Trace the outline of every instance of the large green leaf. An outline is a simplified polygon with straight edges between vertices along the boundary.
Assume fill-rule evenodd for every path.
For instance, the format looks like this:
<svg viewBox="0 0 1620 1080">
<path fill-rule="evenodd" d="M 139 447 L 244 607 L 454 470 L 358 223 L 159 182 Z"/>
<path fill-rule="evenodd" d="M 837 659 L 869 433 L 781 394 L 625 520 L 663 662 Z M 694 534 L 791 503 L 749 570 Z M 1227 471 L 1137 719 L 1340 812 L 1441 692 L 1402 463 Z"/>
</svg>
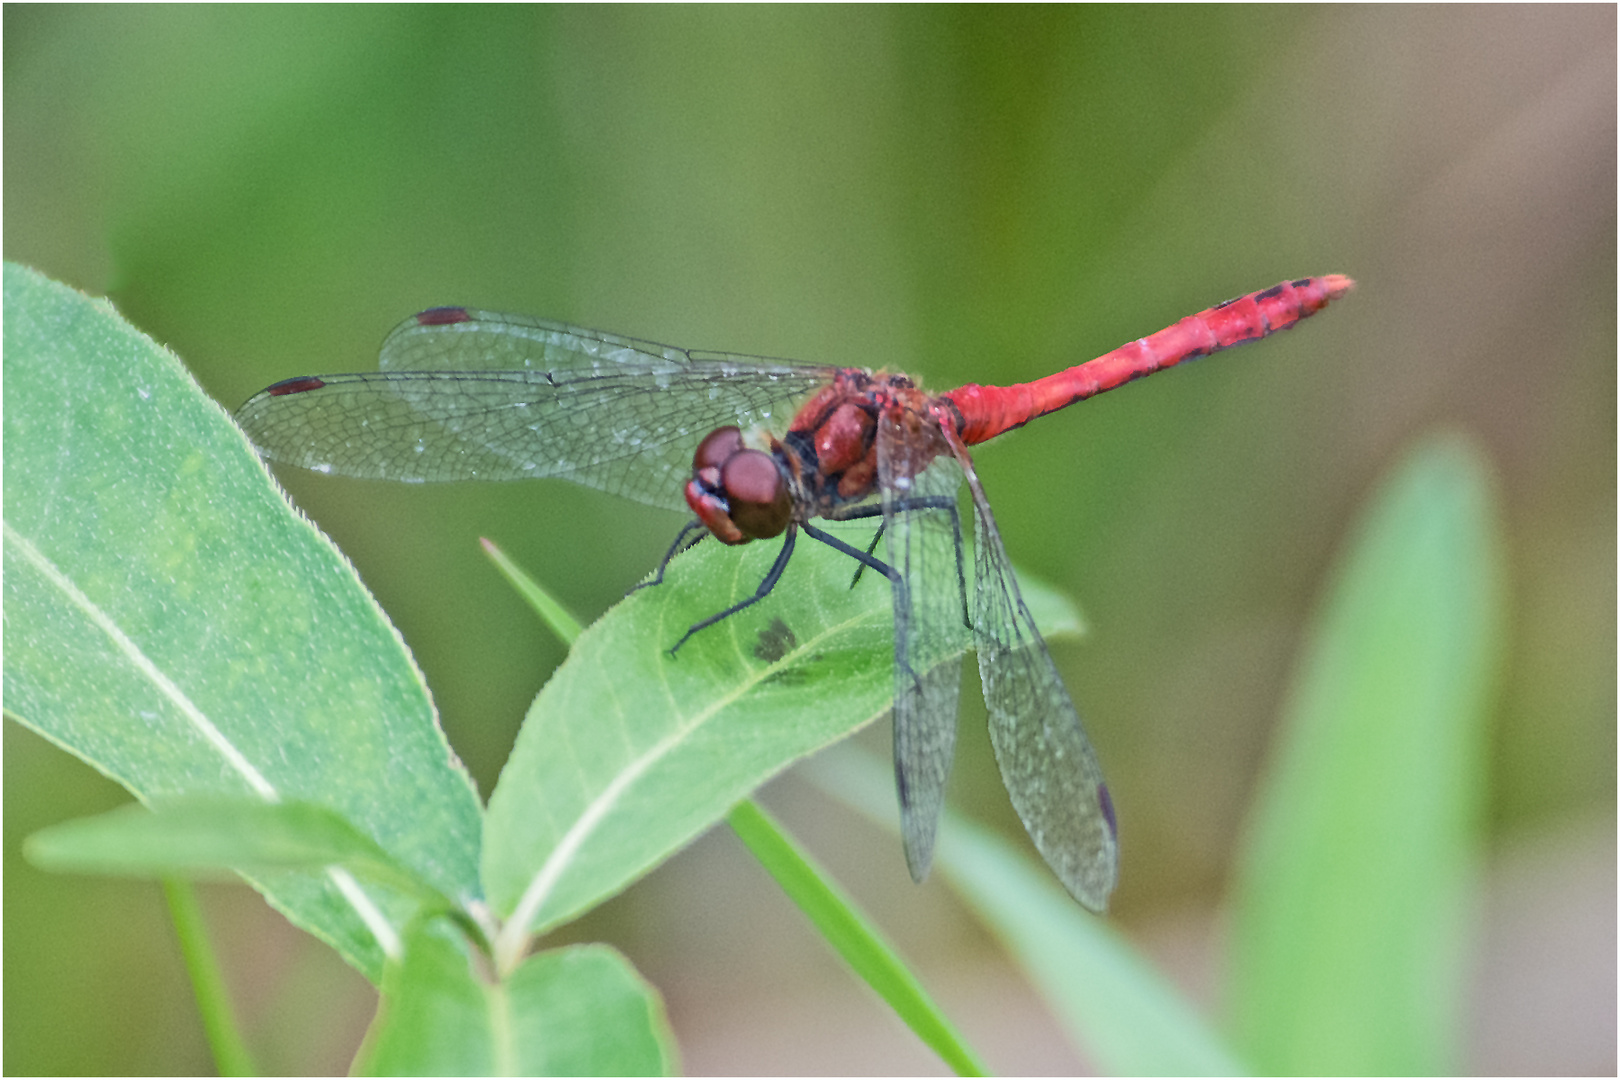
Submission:
<svg viewBox="0 0 1620 1080">
<path fill-rule="evenodd" d="M 409 936 L 404 963 L 391 967 L 379 1013 L 356 1070 L 361 1075 L 631 1076 L 668 1074 L 675 1069 L 676 1051 L 659 996 L 617 951 L 602 945 L 580 946 L 534 954 L 500 983 L 483 978 L 464 952 L 426 926 Z"/>
<path fill-rule="evenodd" d="M 883 714 L 893 697 L 893 664 L 889 582 L 870 574 L 852 591 L 850 559 L 815 542 L 802 542 L 782 583 L 765 601 L 698 634 L 673 657 L 668 653 L 689 625 L 716 611 L 717 598 L 748 595 L 765 574 L 778 546 L 768 543 L 738 550 L 705 543 L 671 565 L 662 586 L 639 591 L 585 632 L 535 701 L 490 801 L 484 847 L 484 880 L 493 909 L 512 920 L 502 952 L 509 963 L 526 933 L 554 925 L 611 895 L 726 814 L 732 805 L 788 764 Z"/>
<path fill-rule="evenodd" d="M 622 888 L 721 818 L 754 788 L 799 758 L 850 733 L 888 710 L 894 696 L 891 586 L 879 575 L 865 574 L 853 590 L 850 558 L 812 540 L 801 538 L 786 575 L 766 600 L 692 637 L 673 658 L 668 652 L 690 624 L 753 592 L 780 549 L 774 542 L 733 549 L 704 543 L 671 564 L 662 585 L 637 592 L 578 638 L 568 658 L 534 702 L 490 803 L 485 840 L 485 883 L 494 910 L 511 919 L 500 947 L 505 963 L 518 954 L 526 935 L 567 920 Z M 1043 583 L 1031 581 L 1026 589 L 1048 632 L 1074 636 L 1084 628 L 1073 603 Z M 863 547 L 872 536 L 872 526 L 830 523 L 826 527 Z"/>
<path fill-rule="evenodd" d="M 9 263 L 4 270 L 4 705 L 12 716 L 147 799 L 178 795 L 217 794 L 304 801 L 334 810 L 440 892 L 457 899 L 478 895 L 479 808 L 473 787 L 443 738 L 419 674 L 397 635 L 334 546 L 289 507 L 226 414 L 202 394 L 175 357 L 124 323 L 110 307 Z M 327 940 L 375 979 L 413 904 L 334 871 L 264 875 L 257 884 L 293 921 Z"/>
<path fill-rule="evenodd" d="M 1463 945 L 1469 928 L 1465 900 L 1478 844 L 1487 714 L 1502 618 L 1502 554 L 1487 465 L 1470 443 L 1443 437 L 1421 444 L 1378 490 L 1343 559 L 1302 661 L 1286 714 L 1281 745 L 1263 789 L 1235 899 L 1232 999 L 1239 1038 L 1259 1070 L 1284 1074 L 1432 1074 L 1459 1067 Z"/>
</svg>

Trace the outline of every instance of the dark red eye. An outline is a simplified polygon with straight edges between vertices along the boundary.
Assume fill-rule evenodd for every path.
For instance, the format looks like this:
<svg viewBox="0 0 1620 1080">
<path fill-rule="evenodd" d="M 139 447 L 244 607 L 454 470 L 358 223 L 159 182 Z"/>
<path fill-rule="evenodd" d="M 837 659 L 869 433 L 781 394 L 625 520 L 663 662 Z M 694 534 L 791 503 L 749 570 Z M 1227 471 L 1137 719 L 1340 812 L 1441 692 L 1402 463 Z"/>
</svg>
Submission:
<svg viewBox="0 0 1620 1080">
<path fill-rule="evenodd" d="M 770 454 L 755 450 L 742 450 L 731 455 L 722 468 L 720 486 L 725 494 L 730 510 L 730 518 L 744 534 L 753 539 L 771 538 L 783 532 L 791 521 L 792 505 L 787 486 L 775 459 Z"/>
<path fill-rule="evenodd" d="M 694 455 L 694 473 L 710 467 L 717 468 L 722 467 L 731 457 L 744 449 L 740 428 L 733 426 L 717 428 L 702 440 Z"/>
</svg>

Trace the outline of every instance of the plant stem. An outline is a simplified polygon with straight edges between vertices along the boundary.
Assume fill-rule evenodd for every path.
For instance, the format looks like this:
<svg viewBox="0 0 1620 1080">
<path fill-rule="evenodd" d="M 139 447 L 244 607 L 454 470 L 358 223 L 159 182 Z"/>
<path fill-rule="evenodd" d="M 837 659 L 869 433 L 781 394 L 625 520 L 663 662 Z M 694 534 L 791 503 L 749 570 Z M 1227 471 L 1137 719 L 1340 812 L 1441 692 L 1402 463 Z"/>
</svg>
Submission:
<svg viewBox="0 0 1620 1080">
<path fill-rule="evenodd" d="M 220 1076 L 253 1076 L 258 1074 L 237 1027 L 217 961 L 208 938 L 201 911 L 192 884 L 178 879 L 164 879 L 162 883 L 181 949 L 192 983 L 207 1038 L 213 1053 L 217 1069 Z"/>
</svg>

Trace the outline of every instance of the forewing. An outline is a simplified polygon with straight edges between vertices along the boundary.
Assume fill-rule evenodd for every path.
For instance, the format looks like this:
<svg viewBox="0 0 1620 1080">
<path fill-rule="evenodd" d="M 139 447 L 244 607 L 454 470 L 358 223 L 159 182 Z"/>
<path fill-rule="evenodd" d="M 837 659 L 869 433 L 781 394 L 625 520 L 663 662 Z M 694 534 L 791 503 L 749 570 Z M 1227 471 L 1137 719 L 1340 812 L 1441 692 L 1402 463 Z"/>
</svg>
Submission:
<svg viewBox="0 0 1620 1080">
<path fill-rule="evenodd" d="M 993 747 L 1012 803 L 1040 854 L 1076 900 L 1093 911 L 1103 912 L 1117 879 L 1118 843 L 1112 803 L 1098 763 L 1074 705 L 1022 599 L 988 502 L 965 449 L 958 442 L 953 448 L 969 486 L 975 509 L 975 545 L 974 634 Z"/>
<path fill-rule="evenodd" d="M 682 494 L 697 443 L 716 426 L 786 426 L 796 404 L 831 378 L 834 369 L 726 354 L 698 353 L 526 317 L 463 309 L 444 309 L 405 320 L 384 342 L 378 372 L 289 379 L 253 396 L 236 416 L 260 452 L 272 460 L 339 475 L 410 482 L 561 477 L 662 508 L 685 509 Z"/>
<path fill-rule="evenodd" d="M 896 692 L 893 711 L 894 759 L 905 855 L 913 880 L 921 881 L 929 869 L 955 743 L 961 674 L 961 655 L 969 645 L 960 522 L 955 506 L 962 475 L 935 427 L 915 428 L 887 417 L 880 421 L 877 440 L 887 558 L 903 580 L 894 587 L 895 667 Z"/>
</svg>

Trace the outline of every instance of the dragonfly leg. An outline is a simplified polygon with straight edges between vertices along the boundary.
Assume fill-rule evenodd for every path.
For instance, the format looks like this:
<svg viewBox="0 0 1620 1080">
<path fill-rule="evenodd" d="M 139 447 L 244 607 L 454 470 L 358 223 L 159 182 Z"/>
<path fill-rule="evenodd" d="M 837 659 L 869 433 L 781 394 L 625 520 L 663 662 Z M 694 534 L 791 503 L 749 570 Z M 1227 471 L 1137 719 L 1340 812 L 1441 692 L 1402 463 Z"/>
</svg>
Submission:
<svg viewBox="0 0 1620 1080">
<path fill-rule="evenodd" d="M 872 554 L 875 543 L 866 552 L 856 548 L 816 527 L 807 524 L 801 526 L 808 535 L 857 560 L 863 569 L 869 567 L 889 578 L 895 585 L 903 587 L 904 582 L 898 571 Z M 870 512 L 852 514 L 848 517 L 841 517 L 836 520 L 849 520 L 876 515 Z"/>
<path fill-rule="evenodd" d="M 632 587 L 626 595 L 630 595 L 642 588 L 662 584 L 667 566 L 675 556 L 694 546 L 702 540 L 707 533 L 701 533 L 690 541 L 686 537 L 695 530 L 704 530 L 701 520 L 693 519 L 685 524 L 661 560 L 654 576 L 651 580 L 642 582 Z"/>
<path fill-rule="evenodd" d="M 752 596 L 690 626 L 683 636 L 669 651 L 672 658 L 681 646 L 695 634 L 749 607 L 763 599 L 774 589 L 785 569 L 795 545 L 796 529 L 791 526 L 786 533 L 782 549 L 767 575 Z M 805 529 L 813 534 L 820 530 Z"/>
<path fill-rule="evenodd" d="M 869 567 L 882 574 L 890 580 L 896 594 L 894 604 L 897 620 L 910 611 L 906 582 L 898 570 L 868 552 L 864 552 L 813 526 L 806 524 L 801 526 L 808 535 L 857 560 L 864 567 Z M 921 691 L 921 680 L 908 661 L 905 627 L 897 623 L 895 631 L 896 644 L 895 649 L 897 667 L 908 675 Z M 860 513 L 857 517 L 874 516 L 870 513 Z"/>
<path fill-rule="evenodd" d="M 899 511 L 925 509 L 940 509 L 948 512 L 952 523 L 963 624 L 966 629 L 972 629 L 966 595 L 963 539 L 959 512 L 955 498 L 951 496 L 928 496 L 894 501 L 890 506 L 890 510 Z M 882 506 L 860 506 L 838 516 L 835 520 L 853 520 L 882 515 Z M 881 524 L 866 551 L 867 556 L 872 556 L 886 526 Z M 862 559 L 852 579 L 851 590 L 855 587 L 868 564 Z"/>
<path fill-rule="evenodd" d="M 850 508 L 839 513 L 832 520 L 848 521 L 882 516 L 882 509 L 881 505 L 869 504 Z M 865 552 L 866 556 L 872 556 L 884 532 L 884 524 L 880 521 L 879 527 Z M 852 579 L 850 588 L 853 589 L 858 583 L 867 566 L 866 560 L 858 560 L 857 568 Z"/>
<path fill-rule="evenodd" d="M 866 550 L 867 555 L 873 555 L 875 550 L 883 535 L 885 528 L 885 524 L 881 522 Z M 861 575 L 864 571 L 865 563 L 859 563 L 855 571 L 849 588 L 853 590 L 858 584 Z"/>
</svg>

